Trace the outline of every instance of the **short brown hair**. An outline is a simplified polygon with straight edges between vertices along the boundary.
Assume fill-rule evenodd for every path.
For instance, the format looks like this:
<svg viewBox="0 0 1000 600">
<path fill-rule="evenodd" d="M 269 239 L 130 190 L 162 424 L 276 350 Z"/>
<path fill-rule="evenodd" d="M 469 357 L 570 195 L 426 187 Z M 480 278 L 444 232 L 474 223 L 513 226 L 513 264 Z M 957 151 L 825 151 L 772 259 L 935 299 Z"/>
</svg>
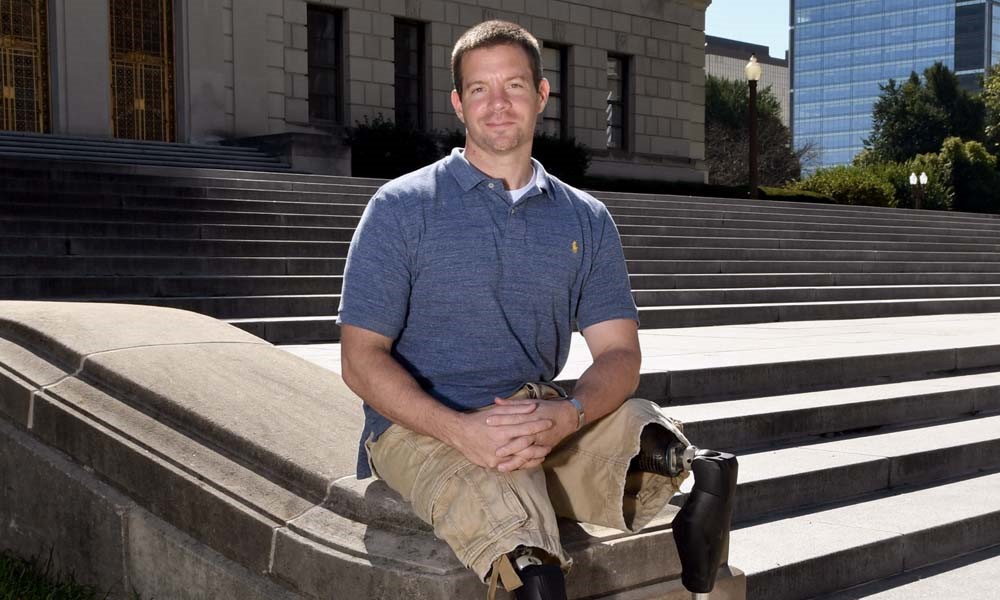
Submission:
<svg viewBox="0 0 1000 600">
<path fill-rule="evenodd" d="M 491 20 L 476 25 L 465 32 L 455 44 L 452 54 L 451 65 L 454 88 L 461 98 L 462 90 L 461 62 L 463 55 L 472 50 L 501 45 L 512 45 L 522 48 L 528 56 L 532 72 L 532 77 L 536 90 L 540 87 L 543 69 L 540 46 L 536 38 L 524 28 L 514 23 L 500 20 Z"/>
</svg>

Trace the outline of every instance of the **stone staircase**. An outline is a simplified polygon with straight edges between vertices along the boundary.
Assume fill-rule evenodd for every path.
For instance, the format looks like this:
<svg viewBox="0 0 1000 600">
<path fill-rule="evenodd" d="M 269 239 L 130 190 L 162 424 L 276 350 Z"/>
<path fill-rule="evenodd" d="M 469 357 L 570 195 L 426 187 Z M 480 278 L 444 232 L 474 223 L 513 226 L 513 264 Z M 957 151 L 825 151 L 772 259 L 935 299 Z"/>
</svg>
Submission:
<svg viewBox="0 0 1000 600">
<path fill-rule="evenodd" d="M 0 160 L 76 161 L 90 163 L 142 165 L 158 167 L 203 168 L 261 171 L 287 171 L 291 168 L 283 160 L 253 148 L 230 146 L 107 139 L 0 131 Z"/>
<path fill-rule="evenodd" d="M 1000 545 L 1000 313 L 1000 220 L 990 216 L 819 205 L 601 193 L 621 229 L 643 327 L 644 369 L 638 395 L 657 400 L 682 420 L 698 445 L 738 451 L 742 472 L 729 562 L 747 573 L 748 599 L 777 600 L 852 594 L 853 587 L 894 577 L 942 576 L 940 563 Z M 169 306 L 207 313 L 276 343 L 336 342 L 334 321 L 346 248 L 363 206 L 379 181 L 284 174 L 105 166 L 51 168 L 27 160 L 0 161 L 0 298 L 97 300 Z M 335 369 L 336 344 L 290 347 L 286 349 Z M 570 386 L 586 364 L 586 348 L 577 338 L 564 377 Z"/>
<path fill-rule="evenodd" d="M 291 174 L 65 164 L 9 159 L 0 164 L 0 255 L 7 258 L 0 274 L 0 299 L 85 299 L 160 305 L 192 310 L 223 319 L 275 343 L 331 342 L 338 339 L 335 317 L 346 249 L 360 213 L 380 181 Z M 785 203 L 599 193 L 614 214 L 621 232 L 644 329 L 785 321 L 1000 311 L 1000 220 L 990 216 Z"/>
</svg>

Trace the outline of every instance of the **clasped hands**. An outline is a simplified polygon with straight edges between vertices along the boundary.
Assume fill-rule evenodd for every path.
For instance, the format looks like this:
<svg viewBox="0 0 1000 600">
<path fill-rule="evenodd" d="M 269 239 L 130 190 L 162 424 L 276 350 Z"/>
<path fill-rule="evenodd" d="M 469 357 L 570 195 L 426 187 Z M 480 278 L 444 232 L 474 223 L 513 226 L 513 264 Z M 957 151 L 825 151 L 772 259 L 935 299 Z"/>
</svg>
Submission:
<svg viewBox="0 0 1000 600">
<path fill-rule="evenodd" d="M 576 431 L 578 422 L 578 415 L 574 405 L 561 398 L 546 399 L 508 399 L 496 398 L 493 406 L 480 411 L 458 414 L 459 426 L 453 437 L 452 445 L 461 452 L 472 462 L 480 466 L 506 472 L 535 468 L 541 465 L 547 456 L 563 439 Z"/>
</svg>

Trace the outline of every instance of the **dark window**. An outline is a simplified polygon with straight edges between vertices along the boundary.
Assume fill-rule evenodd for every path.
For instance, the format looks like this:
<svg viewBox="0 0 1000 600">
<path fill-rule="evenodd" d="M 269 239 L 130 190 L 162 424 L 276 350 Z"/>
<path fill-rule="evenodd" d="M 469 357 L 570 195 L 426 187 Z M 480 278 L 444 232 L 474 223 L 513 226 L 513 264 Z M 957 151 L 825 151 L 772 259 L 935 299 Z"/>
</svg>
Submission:
<svg viewBox="0 0 1000 600">
<path fill-rule="evenodd" d="M 568 87 L 567 47 L 552 45 L 546 42 L 542 49 L 542 60 L 546 77 L 550 84 L 550 94 L 547 106 L 541 116 L 538 129 L 542 132 L 561 137 L 567 137 L 567 125 L 568 105 L 565 93 Z"/>
<path fill-rule="evenodd" d="M 628 57 L 608 54 L 607 69 L 608 89 L 606 113 L 607 117 L 607 148 L 627 150 L 628 96 Z"/>
<path fill-rule="evenodd" d="M 424 94 L 424 24 L 396 19 L 395 24 L 395 111 L 397 123 L 410 126 L 417 129 L 423 129 L 425 109 Z"/>
<path fill-rule="evenodd" d="M 343 123 L 342 111 L 342 19 L 340 11 L 331 11 L 308 6 L 307 10 L 309 101 L 310 120 L 322 123 Z"/>
<path fill-rule="evenodd" d="M 986 25 L 985 4 L 957 6 L 955 10 L 955 71 L 961 71 L 983 69 L 984 67 L 986 40 Z"/>
</svg>

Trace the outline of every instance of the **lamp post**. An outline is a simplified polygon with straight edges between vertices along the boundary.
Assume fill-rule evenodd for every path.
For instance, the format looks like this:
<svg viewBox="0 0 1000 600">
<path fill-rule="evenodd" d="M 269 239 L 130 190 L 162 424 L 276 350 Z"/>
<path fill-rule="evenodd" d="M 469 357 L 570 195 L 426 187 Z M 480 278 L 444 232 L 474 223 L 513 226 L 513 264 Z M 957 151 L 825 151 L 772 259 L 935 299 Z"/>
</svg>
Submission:
<svg viewBox="0 0 1000 600">
<path fill-rule="evenodd" d="M 761 75 L 761 68 L 754 53 L 745 67 L 745 72 L 749 87 L 749 175 L 750 197 L 756 199 L 758 195 L 758 170 L 757 115 L 757 84 Z"/>
<path fill-rule="evenodd" d="M 921 172 L 920 176 L 918 177 L 915 172 L 911 172 L 909 179 L 910 186 L 914 186 L 914 209 L 921 209 L 923 195 L 924 193 L 924 189 L 928 182 L 928 177 L 926 172 Z"/>
</svg>

